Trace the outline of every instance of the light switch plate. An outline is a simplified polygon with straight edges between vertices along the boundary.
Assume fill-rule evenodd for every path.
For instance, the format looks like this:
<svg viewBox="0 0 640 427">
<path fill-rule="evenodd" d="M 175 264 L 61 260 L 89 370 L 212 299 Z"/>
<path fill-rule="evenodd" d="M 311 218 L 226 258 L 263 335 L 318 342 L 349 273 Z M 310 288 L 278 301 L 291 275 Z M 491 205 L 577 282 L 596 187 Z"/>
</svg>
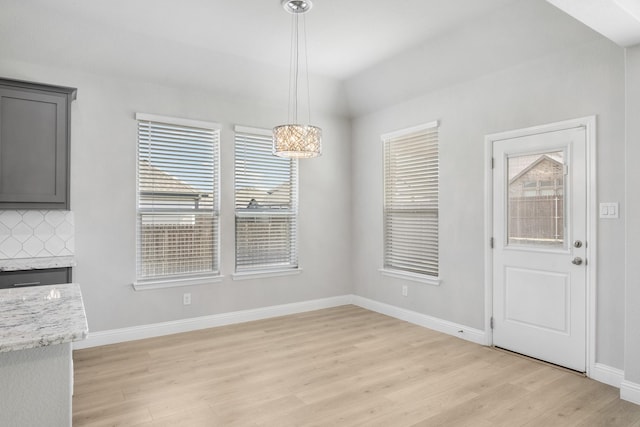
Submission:
<svg viewBox="0 0 640 427">
<path fill-rule="evenodd" d="M 599 208 L 599 213 L 600 218 L 605 219 L 619 219 L 619 202 L 608 202 L 606 203 L 600 203 Z"/>
</svg>

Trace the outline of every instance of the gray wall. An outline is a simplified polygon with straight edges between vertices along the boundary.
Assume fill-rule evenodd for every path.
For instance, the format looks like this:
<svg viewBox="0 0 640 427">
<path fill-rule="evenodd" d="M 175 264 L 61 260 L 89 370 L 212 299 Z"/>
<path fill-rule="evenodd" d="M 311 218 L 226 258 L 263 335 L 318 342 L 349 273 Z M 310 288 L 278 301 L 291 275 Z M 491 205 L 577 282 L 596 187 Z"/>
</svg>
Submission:
<svg viewBox="0 0 640 427">
<path fill-rule="evenodd" d="M 300 161 L 299 254 L 303 273 L 292 276 L 236 281 L 231 278 L 234 269 L 233 124 L 269 128 L 286 119 L 286 101 L 277 108 L 232 99 L 211 91 L 165 86 L 132 77 L 125 78 L 11 61 L 1 61 L 0 76 L 78 87 L 78 98 L 72 106 L 71 193 L 71 208 L 75 214 L 77 266 L 74 270 L 74 281 L 81 284 L 90 328 L 92 332 L 329 297 L 352 293 L 350 258 L 350 178 L 349 121 L 338 116 L 315 112 L 316 122 L 324 130 L 324 156 L 310 161 Z M 135 247 L 136 199 L 135 192 L 137 127 L 135 111 L 217 122 L 221 124 L 221 271 L 224 276 L 222 283 L 135 292 L 131 285 L 135 277 Z M 192 306 L 182 306 L 183 292 L 192 293 Z"/>
<path fill-rule="evenodd" d="M 638 188 L 640 181 L 640 169 L 637 164 L 640 157 L 640 44 L 626 51 L 627 61 L 626 65 L 627 93 L 627 133 L 626 156 L 626 179 L 627 201 L 625 216 L 627 229 L 626 242 L 626 326 L 625 351 L 625 380 L 640 384 L 640 335 L 637 330 L 640 325 L 640 272 L 638 268 L 638 262 L 640 258 L 640 247 L 637 243 L 640 239 L 640 192 Z"/>
<path fill-rule="evenodd" d="M 484 236 L 484 136 L 493 133 L 597 114 L 598 126 L 597 136 L 598 188 L 599 201 L 624 201 L 624 51 L 603 38 L 587 36 L 583 43 L 538 58 L 534 57 L 499 71 L 486 74 L 483 69 L 477 77 L 450 84 L 405 101 L 358 116 L 353 122 L 353 195 L 354 279 L 356 294 L 383 302 L 479 329 L 484 329 L 484 256 L 487 246 Z M 433 286 L 382 276 L 378 270 L 382 262 L 382 152 L 380 134 L 434 120 L 441 120 L 440 135 L 441 164 L 440 175 L 440 250 L 441 286 Z M 622 220 L 609 220 L 598 223 L 597 361 L 618 368 L 623 368 L 624 324 L 624 224 Z M 401 74 L 410 64 L 399 61 L 394 68 L 384 67 L 369 73 L 378 73 L 378 80 L 393 87 L 392 82 L 402 81 Z M 429 54 L 423 60 L 424 78 L 428 78 Z M 409 285 L 409 298 L 401 296 L 402 284 Z M 350 92 L 352 102 L 359 103 L 358 89 Z M 361 94 L 368 99 L 375 95 L 370 92 Z"/>
</svg>

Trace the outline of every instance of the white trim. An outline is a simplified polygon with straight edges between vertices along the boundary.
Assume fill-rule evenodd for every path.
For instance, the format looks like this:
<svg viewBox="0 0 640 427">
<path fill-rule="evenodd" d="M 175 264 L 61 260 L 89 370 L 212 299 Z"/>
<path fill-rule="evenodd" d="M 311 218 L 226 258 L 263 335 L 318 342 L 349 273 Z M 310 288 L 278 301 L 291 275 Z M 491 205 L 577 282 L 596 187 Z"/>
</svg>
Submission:
<svg viewBox="0 0 640 427">
<path fill-rule="evenodd" d="M 84 341 L 73 342 L 73 349 L 81 349 L 149 338 L 173 334 L 276 317 L 351 304 L 420 326 L 454 336 L 482 345 L 486 345 L 486 339 L 485 332 L 480 330 L 430 316 L 351 294 L 321 299 L 233 312 L 172 321 L 90 333 Z"/>
<path fill-rule="evenodd" d="M 352 294 L 334 297 L 266 307 L 212 315 L 139 326 L 89 333 L 86 340 L 73 343 L 73 349 L 80 349 L 161 336 L 246 322 L 328 308 L 351 304 L 353 299 Z"/>
<path fill-rule="evenodd" d="M 358 296 L 353 296 L 353 304 L 363 308 L 393 317 L 397 319 L 406 321 L 410 323 L 430 329 L 463 339 L 478 344 L 485 345 L 486 341 L 486 337 L 484 331 L 473 328 L 405 309 Z"/>
<path fill-rule="evenodd" d="M 234 128 L 234 132 L 238 133 L 242 133 L 255 134 L 265 136 L 272 136 L 274 132 L 270 129 L 258 128 L 246 126 L 239 125 L 235 125 Z"/>
<path fill-rule="evenodd" d="M 221 130 L 221 125 L 217 123 L 213 122 L 204 121 L 181 118 L 144 113 L 135 113 L 135 119 L 139 121 L 147 121 L 158 122 L 182 126 L 215 130 Z"/>
<path fill-rule="evenodd" d="M 434 277 L 422 274 L 412 273 L 399 270 L 395 270 L 380 268 L 379 270 L 381 274 L 385 276 L 397 278 L 422 283 L 434 286 L 439 286 L 442 280 L 438 277 Z"/>
<path fill-rule="evenodd" d="M 232 280 L 247 280 L 274 277 L 296 275 L 301 274 L 303 268 L 294 268 L 296 269 L 270 270 L 257 271 L 245 272 L 237 272 L 232 274 Z"/>
<path fill-rule="evenodd" d="M 588 116 L 564 121 L 486 135 L 485 140 L 485 243 L 489 245 L 489 240 L 493 235 L 493 195 L 492 148 L 494 142 L 519 137 L 580 127 L 585 127 L 586 147 L 587 199 L 587 210 L 586 215 L 587 227 L 585 239 L 588 243 L 586 247 L 587 268 L 586 321 L 586 373 L 590 378 L 596 367 L 596 304 L 597 265 L 597 218 L 593 215 L 598 212 L 597 208 L 596 161 L 596 116 Z M 485 329 L 487 333 L 487 345 L 492 345 L 493 339 L 490 324 L 490 320 L 493 314 L 492 302 L 493 298 L 493 259 L 492 250 L 487 246 L 485 253 Z"/>
<path fill-rule="evenodd" d="M 224 276 L 220 275 L 216 275 L 212 276 L 202 276 L 189 278 L 185 277 L 179 278 L 157 280 L 141 281 L 137 281 L 132 283 L 134 290 L 141 291 L 159 289 L 207 284 L 220 283 Z"/>
<path fill-rule="evenodd" d="M 620 391 L 620 399 L 628 401 L 640 405 L 640 384 L 625 380 L 621 382 Z"/>
<path fill-rule="evenodd" d="M 487 249 L 484 251 L 485 271 L 485 313 L 484 330 L 487 331 L 486 336 L 487 340 L 486 345 L 493 346 L 493 334 L 491 325 L 491 321 L 493 316 L 493 251 L 492 243 L 493 237 L 493 141 L 488 134 L 485 138 L 485 177 L 484 181 L 485 189 L 485 234 L 484 247 Z"/>
<path fill-rule="evenodd" d="M 598 239 L 598 226 L 597 169 L 597 148 L 596 144 L 597 140 L 596 127 L 597 129 L 596 115 L 583 118 L 586 131 L 587 178 L 587 210 L 586 214 L 587 226 L 587 241 L 586 256 L 590 261 L 591 266 L 587 268 L 587 333 L 586 337 L 587 353 L 587 375 L 590 376 L 596 365 L 597 325 L 597 277 L 598 261 L 597 257 Z"/>
<path fill-rule="evenodd" d="M 437 120 L 435 121 L 415 126 L 394 131 L 382 134 L 381 138 L 383 142 L 391 139 L 401 137 L 410 134 L 438 127 L 440 122 Z"/>
<path fill-rule="evenodd" d="M 281 217 L 294 216 L 295 214 L 290 211 L 280 211 L 272 210 L 274 211 L 255 209 L 256 210 L 242 209 L 235 213 L 236 217 L 244 218 L 265 217 L 276 217 L 280 216 Z"/>
<path fill-rule="evenodd" d="M 621 388 L 621 385 L 624 379 L 624 371 L 599 363 L 595 363 L 593 367 L 589 376 L 592 379 L 600 382 L 617 388 Z"/>
</svg>

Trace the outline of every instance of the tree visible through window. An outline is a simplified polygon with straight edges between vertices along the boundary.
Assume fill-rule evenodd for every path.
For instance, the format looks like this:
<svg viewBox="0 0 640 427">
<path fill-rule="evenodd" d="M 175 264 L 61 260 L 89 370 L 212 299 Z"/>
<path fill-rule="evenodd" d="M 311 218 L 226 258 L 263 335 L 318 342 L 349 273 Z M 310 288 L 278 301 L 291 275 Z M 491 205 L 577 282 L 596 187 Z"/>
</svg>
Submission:
<svg viewBox="0 0 640 427">
<path fill-rule="evenodd" d="M 384 269 L 437 277 L 439 273 L 438 221 L 439 213 L 438 203 L 439 179 L 438 135 L 437 122 L 383 136 L 384 148 Z"/>
<path fill-rule="evenodd" d="M 235 202 L 236 272 L 242 272 L 293 269 L 298 268 L 297 248 L 297 160 L 276 157 L 272 153 L 272 139 L 270 131 L 237 126 L 235 140 Z"/>
<path fill-rule="evenodd" d="M 217 189 L 219 129 L 214 124 L 142 114 L 137 114 L 138 126 L 138 175 L 137 280 L 154 280 L 199 275 L 218 274 L 218 193 Z"/>
</svg>

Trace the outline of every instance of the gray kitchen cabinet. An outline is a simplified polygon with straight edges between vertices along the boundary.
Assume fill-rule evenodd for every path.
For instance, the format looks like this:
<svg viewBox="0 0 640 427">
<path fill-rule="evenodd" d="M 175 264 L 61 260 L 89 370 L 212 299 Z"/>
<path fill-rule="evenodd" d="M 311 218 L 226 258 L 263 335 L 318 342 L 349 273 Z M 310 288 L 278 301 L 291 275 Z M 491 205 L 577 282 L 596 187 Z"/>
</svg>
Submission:
<svg viewBox="0 0 640 427">
<path fill-rule="evenodd" d="M 0 78 L 0 209 L 62 209 L 69 210 L 69 166 L 70 116 L 71 102 L 76 98 L 76 89 L 72 88 L 25 82 Z"/>
<path fill-rule="evenodd" d="M 71 268 L 66 267 L 64 268 L 38 269 L 32 270 L 20 270 L 16 271 L 0 272 L 0 289 L 16 288 L 30 286 L 49 285 L 67 283 L 71 283 Z"/>
</svg>

